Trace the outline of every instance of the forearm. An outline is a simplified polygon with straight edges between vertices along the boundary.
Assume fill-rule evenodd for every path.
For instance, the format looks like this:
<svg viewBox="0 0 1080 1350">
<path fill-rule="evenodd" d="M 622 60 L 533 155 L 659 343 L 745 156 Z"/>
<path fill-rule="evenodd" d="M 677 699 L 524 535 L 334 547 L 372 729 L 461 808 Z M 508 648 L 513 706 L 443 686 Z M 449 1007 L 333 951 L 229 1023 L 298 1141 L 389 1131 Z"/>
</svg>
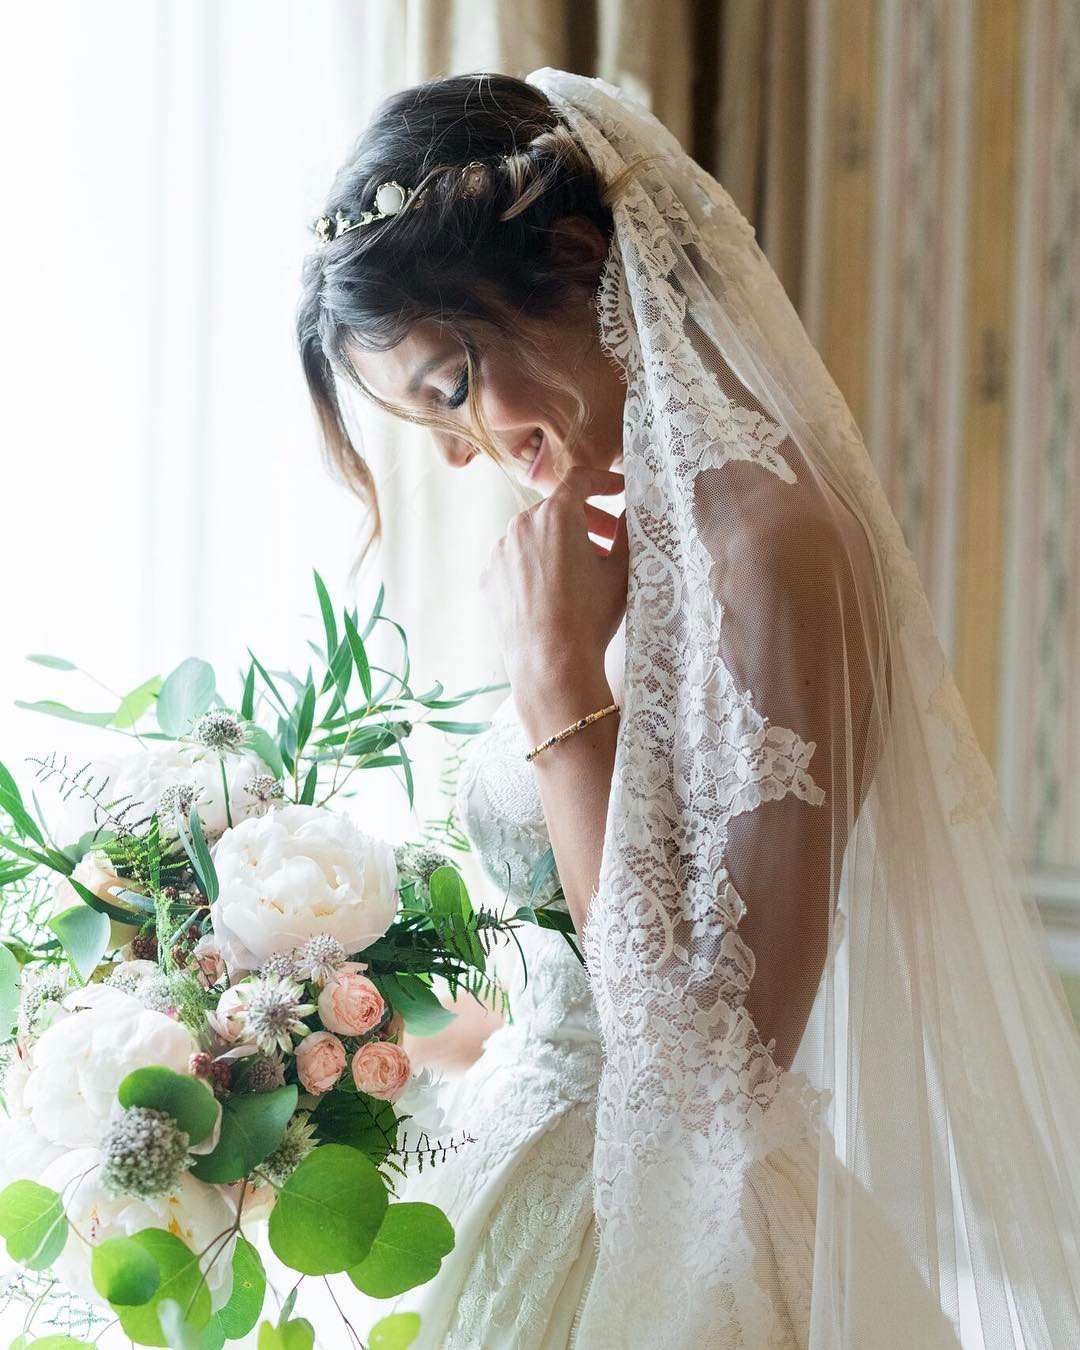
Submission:
<svg viewBox="0 0 1080 1350">
<path fill-rule="evenodd" d="M 581 934 L 591 897 L 598 883 L 619 721 L 615 713 L 597 721 L 535 757 L 533 763 L 558 873 L 575 928 Z M 561 678 L 549 673 L 538 679 L 519 682 L 515 689 L 515 701 L 530 745 L 535 745 L 584 715 L 613 703 L 612 690 L 602 669 Z"/>
</svg>

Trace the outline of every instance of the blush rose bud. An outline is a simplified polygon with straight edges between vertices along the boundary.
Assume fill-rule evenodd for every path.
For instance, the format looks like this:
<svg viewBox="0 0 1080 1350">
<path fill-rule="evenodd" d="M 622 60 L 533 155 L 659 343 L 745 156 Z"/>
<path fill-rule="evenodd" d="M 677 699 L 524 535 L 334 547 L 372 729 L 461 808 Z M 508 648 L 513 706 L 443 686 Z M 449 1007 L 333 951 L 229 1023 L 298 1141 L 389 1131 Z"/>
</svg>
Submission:
<svg viewBox="0 0 1080 1350">
<path fill-rule="evenodd" d="M 305 1091 L 320 1096 L 333 1088 L 344 1072 L 347 1058 L 345 1047 L 337 1036 L 322 1030 L 307 1036 L 297 1047 L 295 1056 L 298 1076 Z"/>
<path fill-rule="evenodd" d="M 411 1066 L 408 1056 L 400 1047 L 388 1042 L 374 1041 L 362 1045 L 354 1054 L 351 1067 L 353 1079 L 358 1091 L 381 1100 L 396 1101 L 408 1086 L 411 1076 Z"/>
<path fill-rule="evenodd" d="M 340 1035 L 357 1036 L 364 1035 L 378 1025 L 385 1012 L 385 1002 L 374 983 L 361 973 L 361 967 L 356 963 L 347 963 L 330 976 L 319 995 L 318 1004 L 319 1015 L 325 1029 Z"/>
</svg>

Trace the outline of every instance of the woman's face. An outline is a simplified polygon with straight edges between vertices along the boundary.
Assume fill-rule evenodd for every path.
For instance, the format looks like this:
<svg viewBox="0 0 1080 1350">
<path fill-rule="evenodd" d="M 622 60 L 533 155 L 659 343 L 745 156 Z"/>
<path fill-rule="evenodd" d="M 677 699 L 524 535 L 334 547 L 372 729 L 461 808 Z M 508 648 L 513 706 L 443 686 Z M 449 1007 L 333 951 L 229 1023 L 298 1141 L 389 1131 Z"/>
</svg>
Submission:
<svg viewBox="0 0 1080 1350">
<path fill-rule="evenodd" d="M 600 348 L 594 303 L 591 295 L 561 324 L 552 323 L 541 339 L 546 357 L 562 377 L 557 391 L 530 378 L 509 348 L 486 352 L 480 360 L 478 395 L 489 428 L 497 445 L 504 450 L 521 481 L 546 496 L 556 487 L 572 464 L 605 469 L 618 468 L 622 454 L 622 417 L 626 390 L 615 364 Z M 358 373 L 375 393 L 396 406 L 441 414 L 465 427 L 468 423 L 466 362 L 459 343 L 434 323 L 416 325 L 406 340 L 384 353 L 351 352 Z M 477 453 L 467 442 L 445 431 L 431 430 L 436 446 L 449 464 L 460 468 L 470 463 Z M 566 449 L 567 434 L 576 410 L 574 389 L 584 397 L 588 418 L 570 458 Z"/>
</svg>

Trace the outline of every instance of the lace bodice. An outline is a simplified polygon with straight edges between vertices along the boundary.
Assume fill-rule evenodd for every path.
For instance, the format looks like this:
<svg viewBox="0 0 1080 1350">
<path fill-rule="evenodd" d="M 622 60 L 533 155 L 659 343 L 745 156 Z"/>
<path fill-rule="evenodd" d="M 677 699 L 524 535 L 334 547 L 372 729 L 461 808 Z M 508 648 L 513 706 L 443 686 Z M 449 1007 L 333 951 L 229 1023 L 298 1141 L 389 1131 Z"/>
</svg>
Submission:
<svg viewBox="0 0 1080 1350">
<path fill-rule="evenodd" d="M 464 760 L 457 793 L 458 817 L 499 897 L 528 901 L 534 868 L 551 846 L 533 768 L 524 758 L 528 746 L 510 698 L 495 711 L 490 729 L 472 739 Z M 515 950 L 508 951 L 497 962 L 499 973 L 508 989 L 515 1025 L 531 1035 L 553 1040 L 598 1039 L 599 1034 L 587 974 L 561 934 L 524 923 L 516 931 L 526 957 L 527 977 Z M 535 899 L 548 899 L 557 887 L 557 878 L 551 873 Z M 563 901 L 551 901 L 553 906 L 565 909 Z"/>
</svg>

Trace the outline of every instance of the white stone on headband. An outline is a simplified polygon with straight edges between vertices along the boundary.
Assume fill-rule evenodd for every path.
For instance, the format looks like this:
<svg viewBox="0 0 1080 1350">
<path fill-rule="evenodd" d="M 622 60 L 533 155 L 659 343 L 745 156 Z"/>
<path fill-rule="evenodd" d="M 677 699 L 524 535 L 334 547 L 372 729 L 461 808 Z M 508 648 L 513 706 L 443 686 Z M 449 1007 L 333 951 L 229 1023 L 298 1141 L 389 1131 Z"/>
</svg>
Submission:
<svg viewBox="0 0 1080 1350">
<path fill-rule="evenodd" d="M 350 221 L 339 208 L 334 218 L 323 215 L 319 217 L 313 229 L 320 245 L 324 245 L 347 232 L 400 213 L 410 197 L 410 192 L 394 180 L 380 185 L 376 193 L 374 211 L 363 211 L 357 221 Z"/>
<path fill-rule="evenodd" d="M 379 186 L 375 199 L 375 210 L 362 212 L 356 221 L 349 220 L 339 208 L 334 218 L 324 215 L 319 217 L 315 224 L 314 229 L 319 245 L 324 245 L 338 238 L 345 233 L 400 213 L 412 196 L 412 192 L 395 181 L 390 181 Z M 466 196 L 478 195 L 486 185 L 489 166 L 482 161 L 471 161 L 460 170 Z M 504 161 L 510 156 L 499 157 Z"/>
</svg>

